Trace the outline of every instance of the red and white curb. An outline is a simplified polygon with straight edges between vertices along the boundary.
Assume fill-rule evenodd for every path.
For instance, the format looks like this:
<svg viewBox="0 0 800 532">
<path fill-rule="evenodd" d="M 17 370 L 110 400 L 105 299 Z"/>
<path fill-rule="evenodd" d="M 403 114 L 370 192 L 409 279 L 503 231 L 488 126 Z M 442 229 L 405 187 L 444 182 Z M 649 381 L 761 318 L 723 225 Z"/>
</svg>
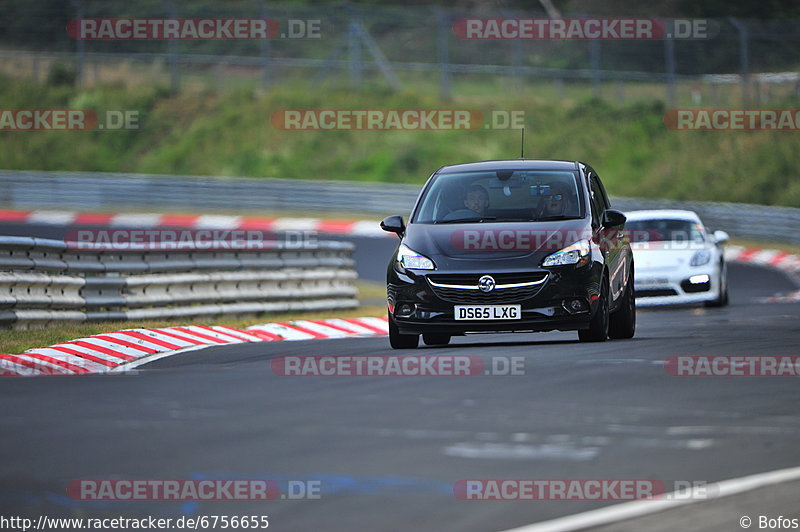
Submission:
<svg viewBox="0 0 800 532">
<path fill-rule="evenodd" d="M 0 376 L 80 375 L 124 371 L 166 356 L 210 346 L 250 342 L 305 340 L 373 336 L 384 336 L 388 334 L 387 318 L 363 317 L 317 320 L 298 320 L 282 323 L 272 323 L 257 325 L 242 329 L 223 326 L 207 326 L 195 325 L 148 329 L 132 329 L 100 334 L 40 348 L 30 349 L 18 355 L 0 354 Z"/>
<path fill-rule="evenodd" d="M 725 247 L 725 255 L 727 260 L 736 262 L 749 263 L 777 268 L 792 274 L 800 274 L 800 255 L 791 254 L 787 252 L 775 250 L 758 248 L 748 248 L 730 245 Z"/>
<path fill-rule="evenodd" d="M 221 215 L 164 214 L 148 213 L 129 213 L 119 214 L 97 213 L 81 213 L 57 210 L 0 210 L 0 222 L 36 223 L 67 226 L 95 226 L 135 228 L 139 229 L 174 228 L 197 230 L 202 229 L 264 231 L 274 232 L 289 231 L 308 231 L 327 234 L 374 237 L 395 236 L 380 229 L 379 220 L 339 220 L 312 218 L 284 217 L 275 218 Z"/>
<path fill-rule="evenodd" d="M 733 262 L 748 263 L 780 270 L 787 274 L 800 286 L 800 256 L 783 251 L 755 248 L 747 248 L 732 245 L 725 248 L 726 260 Z M 762 302 L 775 303 L 790 303 L 800 301 L 800 289 L 786 294 L 763 298 Z"/>
</svg>

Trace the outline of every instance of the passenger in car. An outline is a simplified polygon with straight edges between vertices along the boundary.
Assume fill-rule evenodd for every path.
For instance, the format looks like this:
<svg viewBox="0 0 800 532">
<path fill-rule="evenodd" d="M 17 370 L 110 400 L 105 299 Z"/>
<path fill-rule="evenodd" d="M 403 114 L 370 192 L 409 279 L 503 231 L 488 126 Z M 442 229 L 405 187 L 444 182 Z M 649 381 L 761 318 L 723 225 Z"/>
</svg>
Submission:
<svg viewBox="0 0 800 532">
<path fill-rule="evenodd" d="M 548 186 L 549 194 L 543 195 L 538 206 L 537 218 L 564 215 L 567 203 L 567 195 L 566 190 L 562 187 L 560 183 L 553 183 Z"/>
</svg>

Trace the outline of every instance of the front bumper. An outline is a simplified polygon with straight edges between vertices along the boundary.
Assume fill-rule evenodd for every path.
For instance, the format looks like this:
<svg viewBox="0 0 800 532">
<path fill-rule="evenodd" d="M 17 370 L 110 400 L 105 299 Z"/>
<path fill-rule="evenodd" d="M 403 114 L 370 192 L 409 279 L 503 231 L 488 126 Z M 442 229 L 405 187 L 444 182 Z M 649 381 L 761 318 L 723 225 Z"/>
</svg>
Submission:
<svg viewBox="0 0 800 532">
<path fill-rule="evenodd" d="M 719 296 L 720 290 L 720 277 L 719 272 L 711 268 L 698 268 L 665 271 L 661 269 L 651 270 L 641 270 L 637 268 L 635 278 L 636 306 L 649 306 L 695 304 L 716 300 Z M 691 284 L 688 278 L 700 275 L 708 275 L 709 283 Z"/>
<path fill-rule="evenodd" d="M 438 271 L 424 272 L 420 271 L 392 272 L 387 287 L 387 298 L 390 312 L 401 334 L 438 333 L 457 335 L 475 332 L 538 332 L 556 330 L 566 331 L 587 329 L 598 298 L 602 270 L 592 264 L 579 267 L 569 266 L 526 272 L 533 274 L 547 274 L 547 278 L 533 294 L 506 301 L 487 298 L 487 305 L 519 304 L 521 308 L 521 318 L 513 320 L 455 320 L 454 307 L 461 304 L 480 305 L 480 292 L 475 292 L 468 302 L 443 299 L 427 280 L 427 275 L 443 274 Z M 579 311 L 568 310 L 564 303 L 576 299 L 583 301 L 583 309 Z M 525 272 L 462 272 L 456 274 L 473 273 L 477 275 L 519 273 Z M 413 312 L 398 316 L 398 311 L 405 305 L 413 305 Z"/>
</svg>

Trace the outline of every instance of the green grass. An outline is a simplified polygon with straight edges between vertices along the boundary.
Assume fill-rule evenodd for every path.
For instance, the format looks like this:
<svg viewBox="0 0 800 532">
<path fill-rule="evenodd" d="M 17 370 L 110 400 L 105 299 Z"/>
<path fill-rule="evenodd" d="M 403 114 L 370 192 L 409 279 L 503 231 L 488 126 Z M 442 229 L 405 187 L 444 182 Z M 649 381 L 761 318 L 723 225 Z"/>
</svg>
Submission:
<svg viewBox="0 0 800 532">
<path fill-rule="evenodd" d="M 800 136 L 795 132 L 680 132 L 668 130 L 661 121 L 665 111 L 659 90 L 642 86 L 625 106 L 587 98 L 569 83 L 560 99 L 551 83 L 528 84 L 512 91 L 513 84 L 467 85 L 449 100 L 442 100 L 431 82 L 395 94 L 378 85 L 360 93 L 328 83 L 323 90 L 309 91 L 307 80 L 283 84 L 266 93 L 245 86 L 220 91 L 187 90 L 175 97 L 162 88 L 144 85 L 128 88 L 122 83 L 87 88 L 51 87 L 19 79 L 0 78 L 0 95 L 6 108 L 71 108 L 139 110 L 141 117 L 139 131 L 41 132 L 0 132 L 0 158 L 3 168 L 74 171 L 95 171 L 351 180 L 420 184 L 441 164 L 496 158 L 513 158 L 519 155 L 519 132 L 510 130 L 430 131 L 280 131 L 269 120 L 276 110 L 303 108 L 467 108 L 483 112 L 517 110 L 525 111 L 527 157 L 585 160 L 597 169 L 612 195 L 758 203 L 800 207 L 800 182 L 795 175 L 800 163 Z M 769 108 L 797 108 L 796 100 L 770 101 Z"/>
</svg>

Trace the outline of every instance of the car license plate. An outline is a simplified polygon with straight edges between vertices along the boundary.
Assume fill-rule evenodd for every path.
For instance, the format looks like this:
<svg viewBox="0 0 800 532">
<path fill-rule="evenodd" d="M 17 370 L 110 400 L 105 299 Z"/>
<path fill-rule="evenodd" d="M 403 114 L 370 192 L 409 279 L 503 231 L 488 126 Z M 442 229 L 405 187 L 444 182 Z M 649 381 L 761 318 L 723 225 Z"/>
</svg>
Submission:
<svg viewBox="0 0 800 532">
<path fill-rule="evenodd" d="M 454 309 L 456 320 L 514 320 L 521 319 L 521 305 L 456 305 Z"/>
<path fill-rule="evenodd" d="M 636 278 L 635 285 L 640 286 L 660 286 L 669 284 L 669 280 L 666 278 Z"/>
</svg>

